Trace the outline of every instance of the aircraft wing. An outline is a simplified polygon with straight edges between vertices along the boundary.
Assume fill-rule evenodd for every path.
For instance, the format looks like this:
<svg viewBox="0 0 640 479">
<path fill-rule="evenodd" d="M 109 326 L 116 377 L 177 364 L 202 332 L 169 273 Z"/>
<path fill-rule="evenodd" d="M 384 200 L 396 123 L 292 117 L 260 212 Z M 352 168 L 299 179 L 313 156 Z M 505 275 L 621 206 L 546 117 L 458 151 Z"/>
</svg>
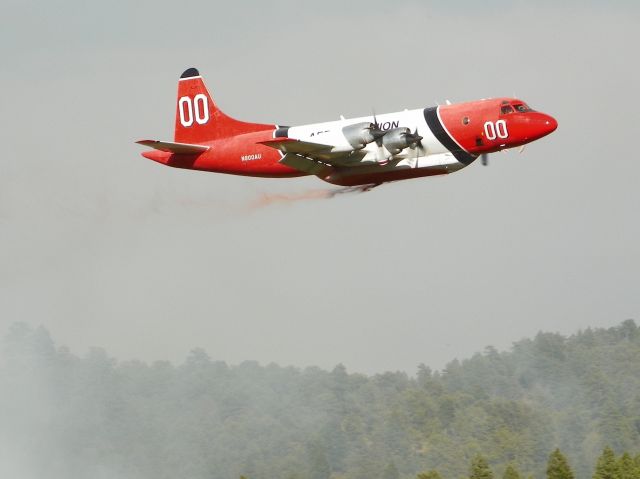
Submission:
<svg viewBox="0 0 640 479">
<path fill-rule="evenodd" d="M 330 145 L 308 142 L 290 138 L 279 138 L 258 143 L 281 151 L 285 155 L 279 162 L 304 172 L 317 175 L 319 171 L 325 170 L 329 167 L 349 167 L 357 165 L 366 153 L 360 151 L 336 152 L 332 152 L 334 147 Z"/>
<path fill-rule="evenodd" d="M 332 168 L 331 165 L 294 153 L 286 153 L 282 159 L 278 162 L 300 171 L 313 175 L 322 175 Z"/>
<path fill-rule="evenodd" d="M 258 143 L 277 149 L 286 154 L 289 153 L 307 155 L 322 152 L 329 152 L 333 149 L 333 145 L 328 145 L 302 141 L 290 138 L 278 138 L 278 139 L 261 142 Z"/>
</svg>

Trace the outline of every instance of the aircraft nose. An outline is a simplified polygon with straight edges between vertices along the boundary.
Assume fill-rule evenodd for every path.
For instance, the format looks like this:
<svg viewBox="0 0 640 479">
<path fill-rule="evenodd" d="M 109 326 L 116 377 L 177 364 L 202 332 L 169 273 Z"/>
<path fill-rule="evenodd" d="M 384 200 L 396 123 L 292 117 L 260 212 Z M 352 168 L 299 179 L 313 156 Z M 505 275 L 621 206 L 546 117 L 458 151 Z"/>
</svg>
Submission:
<svg viewBox="0 0 640 479">
<path fill-rule="evenodd" d="M 558 123 L 556 119 L 549 115 L 544 114 L 544 124 L 547 130 L 549 130 L 544 135 L 549 134 L 556 130 L 558 126 Z"/>
<path fill-rule="evenodd" d="M 558 126 L 558 122 L 550 115 L 538 112 L 531 112 L 526 121 L 528 125 L 528 136 L 531 140 L 538 139 L 547 135 L 556 130 Z"/>
</svg>

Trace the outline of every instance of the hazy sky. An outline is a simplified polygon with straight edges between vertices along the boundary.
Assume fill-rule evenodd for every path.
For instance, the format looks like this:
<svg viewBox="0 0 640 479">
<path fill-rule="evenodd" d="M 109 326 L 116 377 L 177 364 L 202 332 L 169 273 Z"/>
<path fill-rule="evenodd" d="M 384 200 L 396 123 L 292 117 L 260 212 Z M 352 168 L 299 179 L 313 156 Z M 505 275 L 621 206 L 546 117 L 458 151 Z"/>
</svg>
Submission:
<svg viewBox="0 0 640 479">
<path fill-rule="evenodd" d="M 3 149 L 0 159 L 0 333 L 16 320 L 47 327 L 57 341 L 82 354 L 90 346 L 102 346 L 118 358 L 182 360 L 193 346 L 204 347 L 212 357 L 234 363 L 250 359 L 287 365 L 332 367 L 341 361 L 352 371 L 414 370 L 421 361 L 438 369 L 451 359 L 466 357 L 490 344 L 502 348 L 541 329 L 569 333 L 590 326 L 610 326 L 639 315 L 640 225 L 640 160 L 635 148 L 640 118 L 638 53 L 640 12 L 639 2 L 469 2 L 381 1 L 265 2 L 171 1 L 105 2 L 4 0 L 0 22 L 0 127 Z M 290 180 L 244 178 L 166 168 L 141 157 L 137 138 L 172 139 L 177 77 L 191 65 L 199 68 L 220 107 L 240 119 L 293 125 L 365 114 L 431 106 L 435 103 L 515 94 L 558 119 L 559 129 L 524 152 L 494 155 L 489 168 L 476 164 L 452 176 L 395 183 L 366 194 L 254 207 L 265 195 L 300 195 L 312 190 L 332 188 L 314 177 Z"/>
</svg>

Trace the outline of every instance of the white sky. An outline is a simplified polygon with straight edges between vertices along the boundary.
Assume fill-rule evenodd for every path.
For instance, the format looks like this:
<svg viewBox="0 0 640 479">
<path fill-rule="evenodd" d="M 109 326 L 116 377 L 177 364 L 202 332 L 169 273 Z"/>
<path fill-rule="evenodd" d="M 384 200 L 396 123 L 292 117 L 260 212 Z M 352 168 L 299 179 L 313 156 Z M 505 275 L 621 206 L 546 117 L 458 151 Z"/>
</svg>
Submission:
<svg viewBox="0 0 640 479">
<path fill-rule="evenodd" d="M 640 164 L 635 147 L 640 117 L 638 60 L 640 8 L 636 2 L 569 2 L 559 8 L 551 2 L 500 2 L 444 7 L 435 2 L 234 2 L 49 2 L 5 0 L 0 25 L 0 128 L 4 150 L 0 160 L 0 332 L 17 320 L 47 327 L 58 342 L 81 354 L 90 346 L 102 346 L 118 358 L 182 360 L 192 347 L 204 347 L 212 357 L 234 363 L 249 359 L 297 366 L 345 364 L 349 370 L 371 373 L 397 368 L 413 372 L 420 361 L 439 369 L 454 357 L 464 358 L 490 344 L 501 349 L 542 329 L 570 333 L 589 326 L 612 326 L 627 318 L 638 318 L 640 254 L 638 221 Z M 314 178 L 283 180 L 244 178 L 165 168 L 141 157 L 136 138 L 172 139 L 176 78 L 189 66 L 198 67 L 221 108 L 243 120 L 293 125 L 367 114 L 430 106 L 438 102 L 516 95 L 559 120 L 559 129 L 524 152 L 493 155 L 489 169 L 476 164 L 452 176 L 395 183 L 365 194 L 252 208 L 264 195 L 297 194 L 331 187 Z"/>
</svg>

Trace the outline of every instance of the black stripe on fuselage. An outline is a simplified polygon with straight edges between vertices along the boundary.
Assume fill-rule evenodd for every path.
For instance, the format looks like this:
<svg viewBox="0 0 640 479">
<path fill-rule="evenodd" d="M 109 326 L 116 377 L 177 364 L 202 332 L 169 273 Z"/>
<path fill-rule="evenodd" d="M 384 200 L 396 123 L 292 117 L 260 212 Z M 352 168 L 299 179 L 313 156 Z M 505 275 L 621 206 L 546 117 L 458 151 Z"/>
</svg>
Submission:
<svg viewBox="0 0 640 479">
<path fill-rule="evenodd" d="M 454 156 L 459 162 L 469 166 L 477 157 L 470 154 L 462 149 L 447 132 L 438 117 L 437 111 L 438 107 L 425 108 L 424 113 L 425 121 L 434 135 Z"/>
<path fill-rule="evenodd" d="M 273 132 L 273 138 L 287 138 L 288 136 L 289 131 L 290 127 L 289 126 L 285 126 L 275 125 L 276 129 Z M 279 151 L 281 158 L 284 158 L 285 154 L 281 151 L 279 149 Z"/>
<path fill-rule="evenodd" d="M 278 138 L 283 137 L 285 138 L 288 137 L 288 134 L 290 127 L 286 126 L 278 126 L 274 133 L 274 138 Z"/>
</svg>

